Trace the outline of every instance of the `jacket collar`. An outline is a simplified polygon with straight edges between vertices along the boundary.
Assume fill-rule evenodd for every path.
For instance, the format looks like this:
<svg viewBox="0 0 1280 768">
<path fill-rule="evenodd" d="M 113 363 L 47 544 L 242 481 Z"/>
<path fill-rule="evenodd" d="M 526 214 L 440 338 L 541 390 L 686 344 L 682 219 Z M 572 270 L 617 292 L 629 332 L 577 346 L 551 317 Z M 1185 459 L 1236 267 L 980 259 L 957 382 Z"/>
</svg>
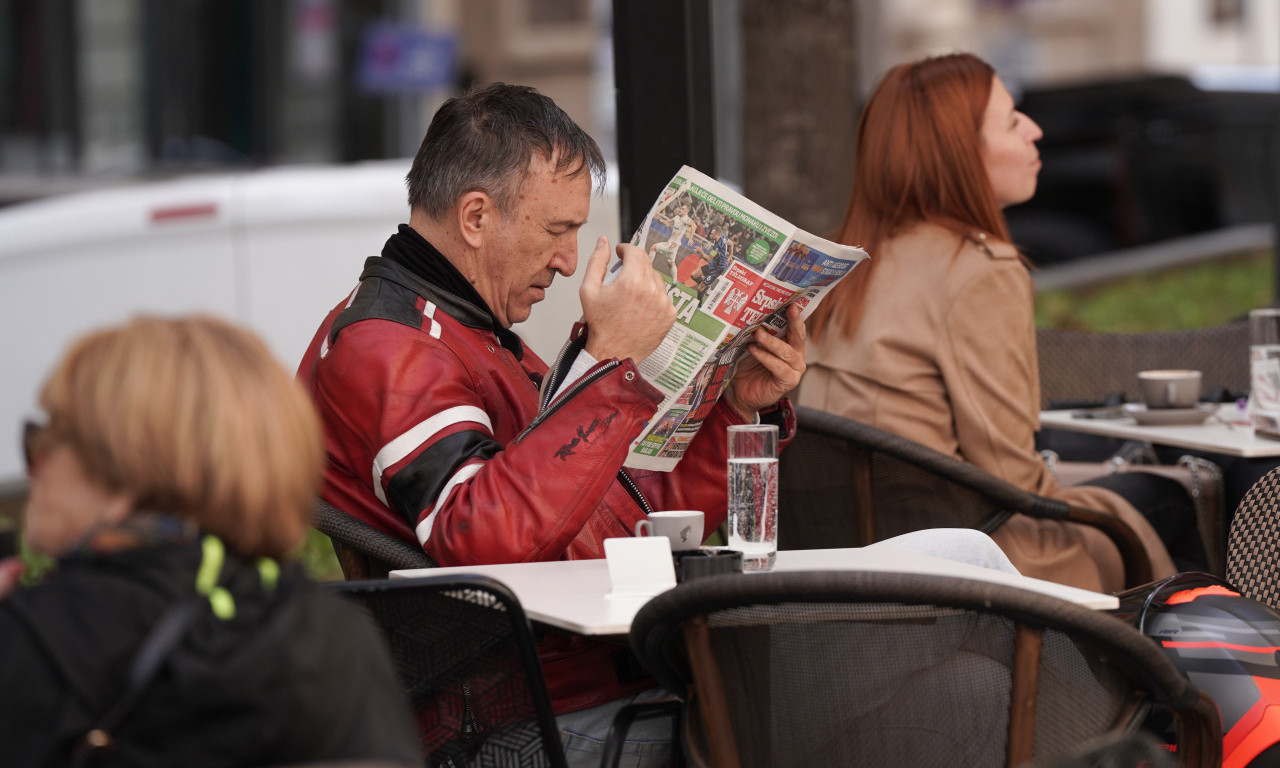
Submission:
<svg viewBox="0 0 1280 768">
<path fill-rule="evenodd" d="M 1021 255 L 1014 245 L 980 230 L 972 229 L 966 235 L 966 240 L 976 245 L 994 259 L 1018 259 Z"/>
<path fill-rule="evenodd" d="M 906 226 L 892 237 L 928 238 L 953 243 L 959 248 L 971 245 L 976 247 L 993 259 L 1005 260 L 1010 259 L 1021 259 L 1020 253 L 1014 245 L 976 228 L 966 228 L 958 223 L 953 226 L 949 226 L 941 222 L 927 221 L 920 221 Z"/>
<path fill-rule="evenodd" d="M 429 300 L 455 320 L 465 326 L 484 331 L 493 332 L 500 344 L 519 359 L 523 359 L 523 346 L 519 337 L 512 331 L 502 328 L 493 314 L 482 301 L 473 301 L 458 295 L 411 270 L 402 264 L 385 257 L 368 257 L 360 277 L 361 282 L 367 278 L 380 278 L 399 285 Z"/>
</svg>

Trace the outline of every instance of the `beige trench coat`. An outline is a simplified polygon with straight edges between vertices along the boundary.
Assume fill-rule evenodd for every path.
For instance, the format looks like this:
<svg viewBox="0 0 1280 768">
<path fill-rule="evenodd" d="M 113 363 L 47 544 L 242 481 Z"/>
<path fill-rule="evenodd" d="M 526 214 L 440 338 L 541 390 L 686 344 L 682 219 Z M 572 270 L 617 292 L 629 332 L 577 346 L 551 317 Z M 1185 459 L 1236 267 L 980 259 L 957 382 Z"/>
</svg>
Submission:
<svg viewBox="0 0 1280 768">
<path fill-rule="evenodd" d="M 798 391 L 798 403 L 867 423 L 967 461 L 1025 490 L 1114 514 L 1136 530 L 1151 556 L 1154 578 L 1174 573 L 1174 566 L 1158 536 L 1141 514 L 1119 495 L 1099 487 L 1061 487 L 1034 450 L 1034 434 L 1038 429 L 1039 383 L 1033 313 L 1034 292 L 1029 273 L 1012 246 L 977 233 L 965 239 L 941 227 L 923 223 L 886 242 L 872 257 L 877 263 L 865 311 L 852 341 L 829 334 L 809 344 L 808 369 Z M 1093 528 L 1015 515 L 992 536 L 1023 574 L 1099 591 L 1115 591 L 1124 587 L 1122 561 L 1112 542 Z"/>
</svg>

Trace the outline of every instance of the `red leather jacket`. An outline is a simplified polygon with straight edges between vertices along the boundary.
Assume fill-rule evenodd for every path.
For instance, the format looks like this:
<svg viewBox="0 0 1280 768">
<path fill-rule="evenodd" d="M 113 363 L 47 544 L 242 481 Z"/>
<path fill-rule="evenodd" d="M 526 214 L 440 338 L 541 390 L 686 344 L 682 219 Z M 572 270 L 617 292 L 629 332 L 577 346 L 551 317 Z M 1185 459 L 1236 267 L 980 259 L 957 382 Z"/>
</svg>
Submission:
<svg viewBox="0 0 1280 768">
<path fill-rule="evenodd" d="M 707 531 L 719 526 L 726 517 L 726 426 L 742 421 L 723 403 L 714 409 L 675 472 L 620 472 L 629 445 L 652 415 L 662 395 L 639 375 L 633 361 L 602 361 L 543 411 L 538 389 L 549 369 L 535 354 L 496 334 L 490 312 L 427 282 L 393 261 L 369 258 L 356 291 L 328 315 L 303 358 L 298 375 L 311 391 L 325 423 L 329 459 L 323 496 L 335 506 L 394 535 L 419 542 L 441 566 L 604 557 L 603 539 L 633 535 L 634 524 L 652 509 L 699 509 L 705 512 Z M 647 679 L 620 679 L 615 672 L 618 647 L 571 636 L 550 635 L 539 647 L 555 711 L 566 712 L 609 701 L 652 685 Z"/>
</svg>

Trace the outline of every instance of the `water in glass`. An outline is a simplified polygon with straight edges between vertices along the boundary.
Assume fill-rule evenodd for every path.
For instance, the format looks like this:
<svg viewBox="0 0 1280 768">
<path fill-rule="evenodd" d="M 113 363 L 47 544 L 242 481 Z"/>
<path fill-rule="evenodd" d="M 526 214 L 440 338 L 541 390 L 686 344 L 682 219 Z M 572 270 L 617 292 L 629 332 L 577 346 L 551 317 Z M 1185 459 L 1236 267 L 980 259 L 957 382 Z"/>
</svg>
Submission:
<svg viewBox="0 0 1280 768">
<path fill-rule="evenodd" d="M 743 571 L 772 570 L 776 557 L 778 470 L 778 460 L 774 458 L 735 459 L 728 461 L 729 477 L 728 549 L 743 552 Z"/>
</svg>

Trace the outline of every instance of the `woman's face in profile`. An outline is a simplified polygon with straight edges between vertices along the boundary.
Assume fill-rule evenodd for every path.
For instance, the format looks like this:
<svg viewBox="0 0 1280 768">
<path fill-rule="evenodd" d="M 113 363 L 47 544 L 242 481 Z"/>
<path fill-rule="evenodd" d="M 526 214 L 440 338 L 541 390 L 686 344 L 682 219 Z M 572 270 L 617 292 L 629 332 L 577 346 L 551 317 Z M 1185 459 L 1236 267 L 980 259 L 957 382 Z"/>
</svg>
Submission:
<svg viewBox="0 0 1280 768">
<path fill-rule="evenodd" d="M 1038 125 L 1028 117 L 1015 109 L 1013 99 L 999 78 L 994 77 L 981 129 L 982 159 L 997 201 L 1002 208 L 1029 200 L 1035 193 L 1038 174 L 1041 164 L 1035 142 L 1044 135 Z"/>
<path fill-rule="evenodd" d="M 33 550 L 55 557 L 67 554 L 88 531 L 101 524 L 117 523 L 128 516 L 132 505 L 125 495 L 110 492 L 89 477 L 78 458 L 68 446 L 55 442 L 37 454 L 29 468 L 30 488 L 25 511 L 24 538 Z"/>
</svg>

